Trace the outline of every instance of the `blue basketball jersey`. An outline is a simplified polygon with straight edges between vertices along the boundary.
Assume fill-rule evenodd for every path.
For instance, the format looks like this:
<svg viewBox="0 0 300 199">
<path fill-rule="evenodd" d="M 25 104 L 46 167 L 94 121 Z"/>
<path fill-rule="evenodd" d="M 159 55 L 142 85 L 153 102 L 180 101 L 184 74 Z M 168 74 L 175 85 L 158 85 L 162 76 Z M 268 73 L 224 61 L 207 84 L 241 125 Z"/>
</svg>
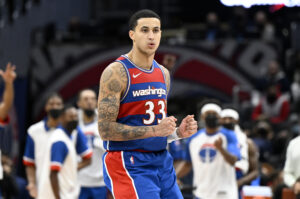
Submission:
<svg viewBox="0 0 300 199">
<path fill-rule="evenodd" d="M 117 122 L 131 126 L 144 126 L 157 125 L 167 114 L 167 91 L 163 69 L 160 67 L 154 59 L 150 70 L 146 70 L 139 67 L 132 63 L 126 55 L 121 55 L 116 61 L 122 64 L 126 71 L 128 80 L 127 84 L 127 88 L 121 99 Z M 153 137 L 149 138 L 126 141 L 104 141 L 104 146 L 106 150 L 115 151 L 134 150 L 157 151 L 166 149 L 167 141 L 167 137 Z"/>
</svg>

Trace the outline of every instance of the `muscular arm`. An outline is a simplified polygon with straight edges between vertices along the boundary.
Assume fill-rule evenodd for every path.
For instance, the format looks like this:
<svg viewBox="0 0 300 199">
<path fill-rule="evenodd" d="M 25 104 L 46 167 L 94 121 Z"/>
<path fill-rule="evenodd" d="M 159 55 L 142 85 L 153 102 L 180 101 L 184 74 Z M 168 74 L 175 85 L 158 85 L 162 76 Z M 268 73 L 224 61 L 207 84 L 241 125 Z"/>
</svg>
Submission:
<svg viewBox="0 0 300 199">
<path fill-rule="evenodd" d="M 100 79 L 99 95 L 98 100 L 98 127 L 100 135 L 103 140 L 120 141 L 125 141 L 129 140 L 142 139 L 150 137 L 163 136 L 167 136 L 172 133 L 169 129 L 161 128 L 163 122 L 160 123 L 160 125 L 152 126 L 130 126 L 126 125 L 116 122 L 119 111 L 120 105 L 120 100 L 122 95 L 125 91 L 127 84 L 127 77 L 126 72 L 122 65 L 117 62 L 111 64 L 104 70 Z"/>
<path fill-rule="evenodd" d="M 249 139 L 247 140 L 248 144 L 249 162 L 249 170 L 248 174 L 243 177 L 242 178 L 238 180 L 238 185 L 241 186 L 246 184 L 250 184 L 254 179 L 258 177 L 259 173 L 258 168 L 258 153 L 257 149 L 255 145 L 251 139 Z"/>
</svg>

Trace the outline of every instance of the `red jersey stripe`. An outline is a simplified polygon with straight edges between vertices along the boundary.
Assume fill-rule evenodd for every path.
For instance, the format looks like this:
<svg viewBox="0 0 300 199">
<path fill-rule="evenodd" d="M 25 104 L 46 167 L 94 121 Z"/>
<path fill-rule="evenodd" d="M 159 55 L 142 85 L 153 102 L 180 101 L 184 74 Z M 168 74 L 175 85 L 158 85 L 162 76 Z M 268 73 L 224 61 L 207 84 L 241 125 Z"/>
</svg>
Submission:
<svg viewBox="0 0 300 199">
<path fill-rule="evenodd" d="M 146 110 L 149 110 L 149 105 L 146 105 L 146 102 L 150 101 L 154 103 L 154 107 L 153 112 L 156 114 L 160 114 L 160 112 L 159 112 L 162 108 L 164 108 L 165 114 L 167 110 L 166 107 L 166 102 L 164 107 L 163 107 L 157 103 L 160 101 L 166 101 L 163 99 L 150 99 L 152 100 L 147 100 L 132 102 L 122 104 L 120 107 L 118 118 L 122 118 L 127 116 L 130 115 L 142 115 L 146 114 Z"/>
<path fill-rule="evenodd" d="M 108 152 L 105 158 L 105 163 L 108 174 L 110 177 L 112 185 L 113 194 L 116 199 L 137 199 L 136 193 L 135 190 L 134 185 L 130 177 L 123 166 L 123 160 L 122 155 L 120 151 L 115 151 L 117 152 Z"/>
<path fill-rule="evenodd" d="M 26 166 L 34 166 L 36 164 L 34 162 L 26 161 L 28 160 L 23 160 L 23 164 Z"/>
<path fill-rule="evenodd" d="M 93 153 L 92 151 L 86 154 L 81 158 L 85 159 L 90 159 L 92 157 Z"/>
<path fill-rule="evenodd" d="M 55 171 L 60 171 L 61 167 L 57 165 L 51 165 L 50 170 Z"/>
<path fill-rule="evenodd" d="M 131 84 L 135 84 L 151 82 L 158 82 L 165 83 L 164 77 L 163 74 L 159 68 L 154 68 L 153 72 L 151 73 L 147 73 L 140 70 L 136 68 L 130 68 L 129 71 L 131 79 Z"/>
</svg>

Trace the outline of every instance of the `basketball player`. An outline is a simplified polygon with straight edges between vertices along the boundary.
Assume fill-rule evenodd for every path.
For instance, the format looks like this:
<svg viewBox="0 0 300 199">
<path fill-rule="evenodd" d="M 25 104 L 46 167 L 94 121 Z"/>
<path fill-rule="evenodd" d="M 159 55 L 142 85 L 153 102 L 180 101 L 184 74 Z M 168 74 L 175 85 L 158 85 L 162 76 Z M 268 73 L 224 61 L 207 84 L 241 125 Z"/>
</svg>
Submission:
<svg viewBox="0 0 300 199">
<path fill-rule="evenodd" d="M 183 198 L 176 182 L 176 178 L 173 166 L 173 161 L 166 149 L 167 141 L 170 142 L 179 138 L 189 137 L 197 131 L 197 123 L 194 119 L 194 115 L 189 115 L 184 118 L 178 128 L 176 128 L 176 118 L 172 116 L 167 116 L 167 97 L 170 86 L 170 76 L 168 70 L 157 63 L 154 59 L 155 53 L 160 43 L 161 35 L 161 21 L 159 16 L 155 12 L 148 10 L 141 10 L 133 14 L 129 22 L 129 36 L 133 44 L 132 49 L 126 54 L 121 56 L 114 62 L 109 65 L 103 72 L 100 81 L 100 86 L 98 102 L 98 122 L 99 132 L 104 142 L 104 146 L 107 151 L 103 157 L 104 165 L 104 180 L 106 185 L 112 193 L 115 199 L 133 199 L 137 198 L 150 199 L 156 198 L 169 199 L 178 199 Z"/>
<path fill-rule="evenodd" d="M 89 89 L 85 89 L 80 92 L 78 98 L 77 104 L 79 108 L 78 115 L 79 125 L 83 132 L 87 138 L 89 147 L 93 149 L 92 161 L 90 165 L 86 167 L 79 171 L 78 177 L 81 188 L 79 199 L 106 199 L 107 191 L 104 183 L 103 176 L 102 157 L 105 152 L 105 150 L 103 146 L 103 142 L 100 136 L 98 131 L 98 127 L 96 109 L 97 103 L 96 94 L 93 90 Z"/>
<path fill-rule="evenodd" d="M 2 102 L 0 104 L 0 133 L 4 131 L 5 130 L 5 126 L 9 123 L 8 113 L 12 106 L 14 98 L 14 90 L 13 83 L 16 78 L 15 68 L 16 67 L 10 64 L 12 63 L 8 63 L 6 66 L 6 70 L 4 71 L 0 70 L 0 75 L 3 79 L 5 84 L 4 86 L 4 90 L 2 98 Z M 1 148 L 0 151 L 0 180 L 2 180 L 3 176 L 3 172 L 1 160 Z M 1 197 L 1 189 L 0 191 L 0 199 Z"/>
</svg>

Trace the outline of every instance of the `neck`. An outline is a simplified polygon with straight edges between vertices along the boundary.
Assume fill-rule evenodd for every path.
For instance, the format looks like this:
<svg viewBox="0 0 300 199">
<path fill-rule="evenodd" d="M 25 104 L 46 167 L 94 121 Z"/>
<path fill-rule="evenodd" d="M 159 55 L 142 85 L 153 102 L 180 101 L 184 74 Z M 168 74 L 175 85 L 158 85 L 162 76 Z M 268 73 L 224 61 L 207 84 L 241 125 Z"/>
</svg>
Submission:
<svg viewBox="0 0 300 199">
<path fill-rule="evenodd" d="M 151 69 L 155 54 L 151 55 L 146 54 L 139 51 L 134 48 L 128 53 L 128 55 L 129 59 L 136 65 L 144 69 L 148 69 L 147 70 Z"/>
<path fill-rule="evenodd" d="M 58 119 L 54 119 L 50 117 L 48 117 L 47 124 L 48 127 L 53 128 L 57 127 L 59 123 L 59 120 Z"/>
<path fill-rule="evenodd" d="M 206 126 L 206 132 L 209 134 L 213 134 L 219 130 L 219 127 L 213 128 L 207 128 Z"/>
<path fill-rule="evenodd" d="M 94 116 L 91 117 L 87 117 L 84 113 L 83 116 L 83 120 L 84 124 L 90 123 L 94 121 Z"/>
</svg>

